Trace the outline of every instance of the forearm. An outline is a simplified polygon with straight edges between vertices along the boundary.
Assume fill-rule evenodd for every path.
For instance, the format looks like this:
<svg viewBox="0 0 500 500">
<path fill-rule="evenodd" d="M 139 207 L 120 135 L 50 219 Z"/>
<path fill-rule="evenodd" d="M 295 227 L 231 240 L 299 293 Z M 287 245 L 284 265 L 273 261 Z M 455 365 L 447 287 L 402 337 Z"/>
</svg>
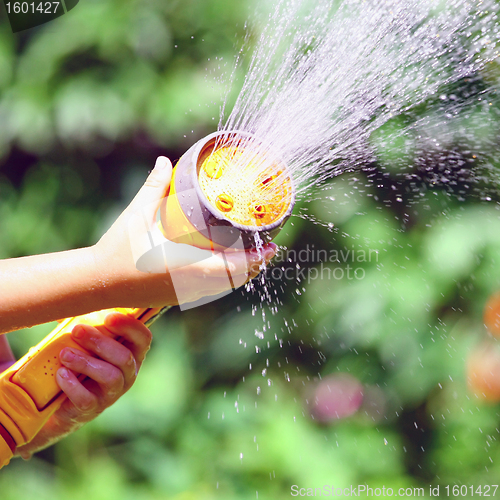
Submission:
<svg viewBox="0 0 500 500">
<path fill-rule="evenodd" d="M 111 296 L 107 292 L 107 276 L 99 272 L 94 253 L 94 246 L 75 250 L 4 260 L 0 261 L 0 276 L 2 277 L 0 285 L 0 334 L 14 330 L 110 307 L 114 307 Z"/>
</svg>

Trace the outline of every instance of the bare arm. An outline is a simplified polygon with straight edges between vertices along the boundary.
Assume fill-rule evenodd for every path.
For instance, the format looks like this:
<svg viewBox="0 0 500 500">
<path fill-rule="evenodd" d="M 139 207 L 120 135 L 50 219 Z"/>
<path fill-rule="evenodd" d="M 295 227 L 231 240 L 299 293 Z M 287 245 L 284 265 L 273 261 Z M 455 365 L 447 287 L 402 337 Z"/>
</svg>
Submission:
<svg viewBox="0 0 500 500">
<path fill-rule="evenodd" d="M 131 233 L 131 223 L 138 215 L 146 221 L 151 229 L 156 223 L 156 213 L 169 187 L 172 167 L 168 159 L 160 157 L 144 185 L 127 208 L 97 244 L 91 247 L 61 252 L 0 261 L 0 334 L 21 328 L 104 309 L 120 307 L 159 307 L 197 300 L 201 297 L 214 295 L 231 288 L 227 276 L 230 271 L 233 283 L 237 287 L 258 274 L 260 261 L 272 259 L 276 246 L 268 243 L 263 256 L 247 251 L 236 251 L 230 254 L 214 255 L 209 250 L 189 249 L 173 250 L 166 258 L 163 272 L 142 272 L 136 268 L 131 243 L 144 240 L 149 241 L 148 231 L 144 228 Z M 174 288 L 171 277 L 174 272 L 182 287 L 181 299 Z"/>
<path fill-rule="evenodd" d="M 92 311 L 106 308 L 109 300 L 104 293 L 105 283 L 97 270 L 93 246 L 69 251 L 4 260 L 0 261 L 0 333 L 47 322 L 70 316 L 75 316 Z"/>
</svg>

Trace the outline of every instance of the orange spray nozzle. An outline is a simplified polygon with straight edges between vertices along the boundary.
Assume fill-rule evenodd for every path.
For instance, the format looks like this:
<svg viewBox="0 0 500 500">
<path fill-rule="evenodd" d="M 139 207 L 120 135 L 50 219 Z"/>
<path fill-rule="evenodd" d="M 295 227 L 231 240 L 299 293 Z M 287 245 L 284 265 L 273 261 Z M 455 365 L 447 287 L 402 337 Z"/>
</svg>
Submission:
<svg viewBox="0 0 500 500">
<path fill-rule="evenodd" d="M 214 133 L 196 143 L 184 154 L 175 167 L 169 194 L 166 198 L 161 210 L 162 230 L 169 240 L 193 245 L 202 248 L 229 248 L 240 237 L 245 248 L 256 247 L 255 236 L 257 233 L 264 243 L 272 240 L 279 232 L 291 214 L 295 200 L 294 184 L 288 168 L 272 153 L 271 149 L 253 135 L 248 133 L 234 131 Z"/>
</svg>

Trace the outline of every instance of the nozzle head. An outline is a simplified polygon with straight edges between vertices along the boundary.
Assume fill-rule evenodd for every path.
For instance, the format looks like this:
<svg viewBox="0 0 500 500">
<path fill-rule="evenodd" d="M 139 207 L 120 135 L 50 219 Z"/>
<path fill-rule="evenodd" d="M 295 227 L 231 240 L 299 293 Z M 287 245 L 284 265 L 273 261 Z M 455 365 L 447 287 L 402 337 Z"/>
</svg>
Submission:
<svg viewBox="0 0 500 500">
<path fill-rule="evenodd" d="M 295 199 L 293 181 L 288 169 L 273 153 L 271 149 L 253 135 L 245 132 L 231 131 L 212 134 L 195 144 L 184 154 L 175 167 L 170 195 L 161 214 L 163 230 L 166 236 L 173 241 L 188 243 L 203 248 L 228 248 L 241 238 L 245 248 L 255 248 L 257 233 L 264 243 L 271 241 L 279 232 L 292 212 Z"/>
</svg>

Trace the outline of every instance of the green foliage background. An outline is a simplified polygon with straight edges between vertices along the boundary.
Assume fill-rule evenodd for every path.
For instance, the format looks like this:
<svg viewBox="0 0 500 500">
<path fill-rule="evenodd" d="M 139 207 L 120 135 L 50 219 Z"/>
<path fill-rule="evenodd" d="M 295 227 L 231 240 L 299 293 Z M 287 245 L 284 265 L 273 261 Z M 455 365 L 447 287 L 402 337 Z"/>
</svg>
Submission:
<svg viewBox="0 0 500 500">
<path fill-rule="evenodd" d="M 488 404 L 468 390 L 465 363 L 475 346 L 489 337 L 481 319 L 485 300 L 500 288 L 500 223 L 494 152 L 499 134 L 498 68 L 495 64 L 473 81 L 464 81 L 443 92 L 472 95 L 486 92 L 485 106 L 469 104 L 453 121 L 455 127 L 443 157 L 417 139 L 407 125 L 418 117 L 435 117 L 446 112 L 446 103 L 427 102 L 411 116 L 395 117 L 371 137 L 379 160 L 359 172 L 342 175 L 297 207 L 297 214 L 276 241 L 290 250 L 378 251 L 376 258 L 358 264 L 364 279 L 347 279 L 347 262 L 276 262 L 276 269 L 328 268 L 341 278 L 278 282 L 268 273 L 279 308 L 260 307 L 259 293 L 236 292 L 222 300 L 188 312 L 171 311 L 153 326 L 154 344 L 135 386 L 115 405 L 83 429 L 27 462 L 15 460 L 0 472 L 0 499 L 222 499 L 289 498 L 292 485 L 318 488 L 326 484 L 342 488 L 360 484 L 394 489 L 432 486 L 494 484 L 500 477 L 499 406 Z M 69 249 L 94 243 L 140 187 L 159 153 L 176 160 L 192 143 L 217 128 L 219 107 L 227 90 L 219 75 L 231 68 L 242 41 L 251 2 L 223 0 L 142 1 L 126 0 L 82 0 L 75 10 L 51 23 L 13 36 L 4 9 L 0 9 L 0 258 L 4 258 Z M 313 387 L 322 377 L 349 372 L 365 386 L 365 402 L 356 415 L 324 425 L 311 417 Z M 8 335 L 19 356 L 55 326 L 43 325 Z M 457 170 L 457 156 L 464 160 L 466 174 Z M 486 166 L 480 178 L 469 173 Z M 326 224 L 314 224 L 306 219 L 312 216 Z"/>
</svg>

